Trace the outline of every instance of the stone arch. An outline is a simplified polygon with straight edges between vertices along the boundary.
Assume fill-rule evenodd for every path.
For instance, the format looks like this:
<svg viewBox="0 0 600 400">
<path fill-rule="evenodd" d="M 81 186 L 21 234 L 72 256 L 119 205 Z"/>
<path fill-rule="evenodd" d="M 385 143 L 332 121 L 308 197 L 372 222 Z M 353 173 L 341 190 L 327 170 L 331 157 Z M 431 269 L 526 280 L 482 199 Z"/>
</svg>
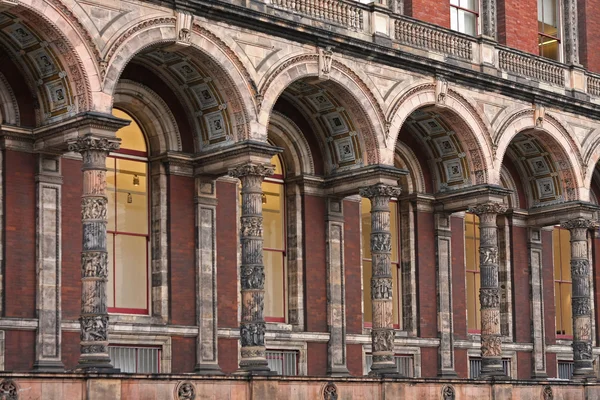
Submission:
<svg viewBox="0 0 600 400">
<path fill-rule="evenodd" d="M 20 125 L 20 114 L 18 104 L 13 90 L 10 84 L 2 73 L 0 73 L 0 124 Z"/>
<path fill-rule="evenodd" d="M 115 90 L 113 106 L 122 109 L 136 118 L 141 126 L 150 143 L 150 155 L 157 155 L 169 151 L 182 151 L 181 139 L 178 127 L 175 119 L 168 106 L 155 92 L 141 84 L 127 80 L 120 80 Z"/>
<path fill-rule="evenodd" d="M 389 134 L 388 142 L 393 143 L 397 141 L 401 128 L 410 116 L 417 110 L 430 107 L 434 112 L 439 114 L 450 123 L 455 132 L 460 132 L 459 137 L 470 163 L 471 172 L 474 176 L 473 184 L 482 184 L 490 181 L 489 171 L 493 164 L 493 148 L 491 142 L 490 129 L 489 124 L 481 116 L 475 107 L 459 93 L 452 89 L 448 89 L 445 96 L 441 99 L 436 97 L 436 83 L 420 83 L 412 86 L 397 96 L 389 110 L 387 116 L 389 123 Z"/>
<path fill-rule="evenodd" d="M 500 173 L 500 178 L 499 182 L 501 186 L 507 189 L 512 190 L 512 193 L 508 197 L 509 203 L 509 207 L 515 209 L 521 208 L 521 205 L 519 201 L 519 193 L 520 189 L 518 186 L 509 170 L 503 165 L 502 165 Z"/>
<path fill-rule="evenodd" d="M 281 113 L 274 111 L 271 117 L 268 131 L 269 139 L 274 144 L 284 149 L 283 154 L 284 162 L 287 169 L 286 176 L 291 176 L 305 174 L 315 175 L 314 162 L 308 142 L 297 125 L 290 119 Z"/>
<path fill-rule="evenodd" d="M 257 130 L 252 122 L 256 120 L 256 107 L 254 101 L 256 86 L 243 65 L 232 50 L 220 39 L 214 34 L 194 23 L 191 34 L 188 47 L 184 49 L 188 56 L 201 58 L 206 61 L 206 69 L 217 75 L 216 80 L 225 85 L 224 94 L 225 100 L 238 109 L 232 111 L 237 129 L 237 135 L 236 140 L 245 140 L 251 136 L 251 131 Z M 105 94 L 112 95 L 122 72 L 127 64 L 136 56 L 145 50 L 153 46 L 172 43 L 178 39 L 175 25 L 176 17 L 156 17 L 137 22 L 119 34 L 118 38 L 111 46 L 107 52 L 107 66 L 103 89 Z"/>
<path fill-rule="evenodd" d="M 582 174 L 582 160 L 580 149 L 563 124 L 553 116 L 546 113 L 541 124 L 534 121 L 534 109 L 526 109 L 517 112 L 505 120 L 497 134 L 495 142 L 497 158 L 491 183 L 499 183 L 499 172 L 509 146 L 518 134 L 529 132 L 534 135 L 544 137 L 543 146 L 553 157 L 561 176 L 562 183 L 565 187 L 565 200 L 582 200 L 587 201 L 588 197 L 587 191 L 581 190 L 584 186 L 584 174 Z"/>
<path fill-rule="evenodd" d="M 396 143 L 395 160 L 395 164 L 400 168 L 408 170 L 409 174 L 405 177 L 401 177 L 401 181 L 405 181 L 406 187 L 403 187 L 403 194 L 414 193 L 425 193 L 426 189 L 425 180 L 421 164 L 411 148 L 401 141 L 399 139 Z"/>
<path fill-rule="evenodd" d="M 38 3 L 26 0 L 13 7 L 4 8 L 0 14 L 0 18 L 5 26 L 3 30 L 3 47 L 22 69 L 24 77 L 37 97 L 39 109 L 36 116 L 38 124 L 52 123 L 81 112 L 94 109 L 94 93 L 100 90 L 98 67 L 99 52 L 83 26 L 70 10 L 58 0 L 48 0 Z"/>
<path fill-rule="evenodd" d="M 592 182 L 594 174 L 596 174 L 598 163 L 600 163 L 600 135 L 593 142 L 589 144 L 588 150 L 585 155 L 584 176 L 585 177 L 584 186 L 591 189 Z"/>
<path fill-rule="evenodd" d="M 349 68 L 338 61 L 333 60 L 327 78 L 321 80 L 322 84 L 332 89 L 342 92 L 347 95 L 348 110 L 356 120 L 364 146 L 365 158 L 368 164 L 386 163 L 391 165 L 393 161 L 393 153 L 390 148 L 385 157 L 380 156 L 385 143 L 384 138 L 384 116 L 379 104 L 365 83 Z M 258 96 L 262 99 L 258 115 L 258 122 L 260 126 L 268 126 L 271 112 L 275 103 L 280 96 L 291 84 L 304 78 L 310 78 L 319 77 L 319 56 L 315 54 L 304 54 L 286 59 L 273 67 L 261 85 Z"/>
</svg>

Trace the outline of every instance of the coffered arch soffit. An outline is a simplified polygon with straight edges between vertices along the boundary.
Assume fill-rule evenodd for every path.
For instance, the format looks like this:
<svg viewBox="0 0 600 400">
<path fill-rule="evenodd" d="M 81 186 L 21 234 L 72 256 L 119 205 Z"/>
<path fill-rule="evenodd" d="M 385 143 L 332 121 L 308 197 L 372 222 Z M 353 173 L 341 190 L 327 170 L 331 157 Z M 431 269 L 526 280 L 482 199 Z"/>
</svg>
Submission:
<svg viewBox="0 0 600 400">
<path fill-rule="evenodd" d="M 389 123 L 389 132 L 388 143 L 395 143 L 399 138 L 400 131 L 406 122 L 417 114 L 412 114 L 418 110 L 425 110 L 434 116 L 441 117 L 445 122 L 447 131 L 457 136 L 455 142 L 461 146 L 458 154 L 464 153 L 469 163 L 469 175 L 473 175 L 472 184 L 485 183 L 489 181 L 488 172 L 493 163 L 493 147 L 491 142 L 490 127 L 486 119 L 482 117 L 475 106 L 458 92 L 449 87 L 440 97 L 440 93 L 436 93 L 436 84 L 431 82 L 424 83 L 420 82 L 401 92 L 393 102 L 387 113 L 387 119 Z M 444 183 L 443 176 L 440 182 Z M 436 154 L 435 150 L 430 154 Z"/>
<path fill-rule="evenodd" d="M 114 107 L 122 109 L 134 117 L 141 126 L 149 141 L 149 149 L 151 155 L 157 155 L 169 151 L 181 151 L 182 147 L 180 133 L 174 116 L 163 99 L 150 89 L 139 83 L 128 80 L 120 80 L 116 88 L 114 98 Z"/>
<path fill-rule="evenodd" d="M 315 173 L 313 156 L 311 153 L 309 145 L 304 135 L 298 126 L 290 119 L 281 113 L 274 111 L 272 114 L 268 130 L 268 139 L 276 146 L 283 148 L 283 153 L 282 155 L 286 169 L 285 176 L 289 177 L 297 175 L 307 174 L 314 175 Z"/>
<path fill-rule="evenodd" d="M 81 39 L 62 14 L 52 5 L 44 2 L 44 12 L 40 13 L 29 6 L 20 4 L 0 13 L 0 45 L 20 69 L 36 101 L 36 120 L 38 125 L 56 122 L 76 114 L 93 108 L 93 97 L 92 90 L 99 88 L 95 59 Z M 59 3 L 57 7 L 62 6 L 63 12 L 67 9 Z"/>
<path fill-rule="evenodd" d="M 285 59 L 273 67 L 262 81 L 259 90 L 259 99 L 262 99 L 258 117 L 259 126 L 268 126 L 269 120 L 273 107 L 279 96 L 291 87 L 298 91 L 298 84 L 310 87 L 311 94 L 306 88 L 307 96 L 318 96 L 317 91 L 326 92 L 326 97 L 330 100 L 318 105 L 315 99 L 308 99 L 311 108 L 315 108 L 319 118 L 333 122 L 333 114 L 325 116 L 328 111 L 335 113 L 337 108 L 343 108 L 344 117 L 351 126 L 346 126 L 347 132 L 355 134 L 364 147 L 357 149 L 358 153 L 353 157 L 365 164 L 376 164 L 384 162 L 391 164 L 393 160 L 382 160 L 380 150 L 384 143 L 384 116 L 381 107 L 372 93 L 364 82 L 349 68 L 337 60 L 332 60 L 331 67 L 327 75 L 319 74 L 319 56 L 315 54 L 306 54 Z M 329 131 L 336 137 L 336 127 L 330 126 Z M 329 108 L 329 102 L 335 106 Z"/>
<path fill-rule="evenodd" d="M 408 171 L 408 175 L 402 176 L 400 180 L 403 194 L 418 193 L 426 193 L 425 179 L 421 165 L 417 157 L 414 153 L 412 149 L 400 140 L 396 142 L 394 166 Z"/>
<path fill-rule="evenodd" d="M 582 168 L 582 159 L 579 147 L 564 125 L 553 115 L 545 114 L 542 121 L 534 122 L 534 109 L 525 109 L 517 112 L 505 120 L 496 135 L 496 168 L 492 171 L 499 171 L 503 161 L 510 147 L 514 148 L 514 140 L 522 141 L 524 136 L 536 141 L 532 142 L 535 147 L 539 147 L 539 152 L 548 154 L 550 166 L 556 165 L 556 171 L 564 188 L 563 201 L 578 200 L 588 201 L 587 190 L 580 192 L 580 188 L 584 187 L 585 177 L 585 172 Z M 535 157 L 533 148 L 528 149 L 522 148 L 520 153 L 529 151 L 531 156 Z M 490 183 L 499 183 L 499 176 L 495 175 Z M 530 201 L 540 201 L 534 197 Z M 519 158 L 514 162 L 524 161 Z M 525 157 L 522 154 L 517 157 Z"/>
</svg>

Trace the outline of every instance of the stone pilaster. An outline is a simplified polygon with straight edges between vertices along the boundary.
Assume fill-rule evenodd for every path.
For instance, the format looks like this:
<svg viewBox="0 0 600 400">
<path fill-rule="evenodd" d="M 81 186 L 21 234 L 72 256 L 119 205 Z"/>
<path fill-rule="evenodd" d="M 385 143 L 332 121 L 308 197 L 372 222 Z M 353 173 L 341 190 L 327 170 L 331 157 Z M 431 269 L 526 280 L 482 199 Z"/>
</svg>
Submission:
<svg viewBox="0 0 600 400">
<path fill-rule="evenodd" d="M 264 177 L 272 175 L 274 171 L 274 166 L 264 164 L 248 163 L 229 170 L 230 176 L 240 179 L 242 188 L 241 221 L 240 239 L 242 252 L 240 269 L 241 291 L 241 322 L 240 326 L 241 346 L 240 374 L 266 374 L 271 373 L 266 359 L 264 308 L 264 291 L 265 277 L 263 261 L 263 243 L 262 182 Z"/>
<path fill-rule="evenodd" d="M 158 160 L 151 163 L 150 167 L 151 185 L 151 236 L 151 284 L 151 292 L 152 315 L 161 319 L 164 324 L 168 323 L 169 312 L 168 259 L 168 200 L 167 177 L 164 163 Z"/>
<path fill-rule="evenodd" d="M 371 243 L 372 265 L 371 291 L 373 320 L 372 327 L 372 342 L 373 362 L 369 375 L 390 376 L 398 375 L 394 359 L 394 341 L 395 333 L 393 327 L 393 286 L 391 268 L 391 250 L 390 211 L 389 202 L 392 197 L 398 197 L 401 192 L 401 188 L 380 184 L 376 184 L 360 190 L 360 195 L 369 199 L 371 203 Z"/>
<path fill-rule="evenodd" d="M 578 25 L 577 6 L 577 0 L 562 0 L 564 28 L 564 45 L 565 63 L 571 65 L 579 65 Z"/>
<path fill-rule="evenodd" d="M 483 36 L 493 40 L 497 40 L 497 0 L 482 0 L 481 5 L 481 24 L 482 32 L 481 32 Z"/>
<path fill-rule="evenodd" d="M 82 265 L 82 304 L 81 315 L 79 319 L 80 327 L 81 351 L 78 368 L 85 371 L 114 372 L 119 371 L 113 368 L 108 352 L 108 330 L 109 318 L 107 310 L 107 294 L 108 260 L 106 246 L 107 232 L 106 157 L 110 151 L 118 149 L 119 145 L 119 139 L 85 135 L 70 143 L 69 150 L 80 153 L 83 159 L 83 179 L 82 212 L 83 238 L 81 259 Z"/>
<path fill-rule="evenodd" d="M 590 266 L 588 256 L 587 230 L 597 227 L 594 221 L 579 218 L 561 224 L 562 227 L 570 231 L 571 257 L 572 299 L 573 341 L 573 355 L 574 363 L 573 380 L 595 380 L 593 363 L 592 344 L 593 333 L 590 294 Z"/>
<path fill-rule="evenodd" d="M 502 364 L 502 354 L 499 281 L 498 260 L 497 215 L 505 212 L 507 208 L 502 204 L 490 202 L 472 207 L 468 210 L 478 215 L 480 219 L 480 300 L 481 308 L 480 312 L 481 318 L 481 349 L 482 363 L 481 378 L 488 378 L 496 376 L 505 376 Z"/>
<path fill-rule="evenodd" d="M 330 198 L 327 202 L 326 231 L 327 288 L 327 315 L 330 338 L 328 344 L 328 374 L 332 376 L 350 376 L 347 366 L 346 345 L 345 287 L 344 270 L 344 229 L 343 200 Z"/>
<path fill-rule="evenodd" d="M 302 199 L 299 186 L 294 183 L 286 185 L 286 199 L 287 249 L 288 287 L 289 295 L 287 296 L 288 304 L 288 323 L 292 326 L 294 331 L 304 331 L 305 327 L 304 316 L 304 289 L 303 234 Z"/>
<path fill-rule="evenodd" d="M 195 371 L 202 374 L 219 375 L 223 374 L 218 363 L 217 314 L 217 283 L 216 222 L 216 207 L 217 203 L 215 181 L 196 177 L 196 258 L 197 274 L 196 296 L 197 308 L 197 321 L 198 333 L 196 350 L 197 354 Z"/>
<path fill-rule="evenodd" d="M 36 306 L 38 318 L 38 326 L 36 334 L 36 354 L 34 369 L 38 371 L 60 371 L 64 370 L 61 351 L 61 208 L 61 190 L 62 182 L 60 157 L 40 154 L 37 161 L 36 190 L 36 259 L 37 281 Z"/>
<path fill-rule="evenodd" d="M 532 315 L 532 334 L 533 350 L 532 377 L 538 379 L 547 379 L 546 362 L 546 352 L 545 333 L 544 314 L 543 291 L 543 274 L 542 233 L 540 228 L 530 228 L 528 244 L 529 257 L 530 280 Z"/>
<path fill-rule="evenodd" d="M 436 253 L 437 289 L 438 329 L 440 341 L 438 364 L 438 376 L 447 377 L 457 377 L 454 362 L 452 291 L 452 284 L 451 280 L 452 276 L 451 231 L 451 218 L 450 214 L 442 213 L 435 213 L 435 220 Z"/>
</svg>

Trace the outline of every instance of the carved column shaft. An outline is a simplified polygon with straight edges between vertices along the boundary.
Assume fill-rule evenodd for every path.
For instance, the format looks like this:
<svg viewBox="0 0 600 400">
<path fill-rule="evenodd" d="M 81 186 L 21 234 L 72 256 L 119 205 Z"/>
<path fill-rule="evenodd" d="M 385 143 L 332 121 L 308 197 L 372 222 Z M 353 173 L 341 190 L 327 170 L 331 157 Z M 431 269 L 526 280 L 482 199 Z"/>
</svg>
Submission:
<svg viewBox="0 0 600 400">
<path fill-rule="evenodd" d="M 113 370 L 108 352 L 108 327 L 107 296 L 108 258 L 106 246 L 107 234 L 106 157 L 110 151 L 118 149 L 119 145 L 118 139 L 110 139 L 91 136 L 82 136 L 69 145 L 69 150 L 81 153 L 83 160 L 83 179 L 82 212 L 83 237 L 81 261 L 82 265 L 82 304 L 81 315 L 79 319 L 80 325 L 81 352 L 78 368 L 90 371 L 104 371 Z"/>
<path fill-rule="evenodd" d="M 506 211 L 506 207 L 497 203 L 488 203 L 474 206 L 468 210 L 478 215 L 480 219 L 480 287 L 481 343 L 482 363 L 481 378 L 504 375 L 502 363 L 501 326 L 500 321 L 500 298 L 498 264 L 498 247 L 496 215 Z"/>
<path fill-rule="evenodd" d="M 574 368 L 573 379 L 578 380 L 594 378 L 592 347 L 592 321 L 590 295 L 590 268 L 588 254 L 587 230 L 596 226 L 592 221 L 583 219 L 575 219 L 562 224 L 562 227 L 570 230 L 571 258 L 572 300 L 573 340 Z"/>
<path fill-rule="evenodd" d="M 395 333 L 393 327 L 393 287 L 391 265 L 392 236 L 390 230 L 390 211 L 389 202 L 392 197 L 397 197 L 401 192 L 400 188 L 379 184 L 377 184 L 360 190 L 360 195 L 369 199 L 371 203 L 371 246 L 372 268 L 371 288 L 372 310 L 372 348 L 373 360 L 370 375 L 396 375 L 397 371 L 394 358 L 394 339 Z"/>
<path fill-rule="evenodd" d="M 265 277 L 263 261 L 263 243 L 262 182 L 264 177 L 272 175 L 274 171 L 273 165 L 249 164 L 231 169 L 228 175 L 240 179 L 242 188 L 241 221 L 240 241 L 242 254 L 240 271 L 242 308 L 240 329 L 241 343 L 240 373 L 266 373 L 270 371 L 267 365 L 265 344 L 264 297 L 264 289 Z"/>
<path fill-rule="evenodd" d="M 482 21 L 482 35 L 491 39 L 497 40 L 497 7 L 496 0 L 482 0 L 482 11 L 481 15 Z"/>
<path fill-rule="evenodd" d="M 577 0 L 563 0 L 562 3 L 563 7 L 564 35 L 564 43 L 565 63 L 572 65 L 579 65 L 578 27 L 577 4 Z"/>
</svg>

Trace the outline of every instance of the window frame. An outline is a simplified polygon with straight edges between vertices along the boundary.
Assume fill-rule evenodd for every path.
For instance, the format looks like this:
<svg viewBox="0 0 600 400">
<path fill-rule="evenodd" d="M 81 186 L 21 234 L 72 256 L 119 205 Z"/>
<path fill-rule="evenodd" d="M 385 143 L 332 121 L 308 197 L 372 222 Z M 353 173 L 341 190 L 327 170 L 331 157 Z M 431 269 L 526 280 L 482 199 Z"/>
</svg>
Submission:
<svg viewBox="0 0 600 400">
<path fill-rule="evenodd" d="M 452 26 L 452 8 L 456 9 L 458 13 L 458 11 L 462 11 L 471 14 L 475 15 L 475 30 L 474 34 L 469 33 L 461 31 L 458 29 L 454 30 L 453 28 L 452 30 L 463 34 L 475 37 L 481 34 L 480 17 L 480 13 L 481 5 L 480 0 L 475 1 L 476 6 L 476 10 L 472 10 L 459 5 L 455 5 L 450 1 L 450 26 Z"/>
<path fill-rule="evenodd" d="M 554 0 L 556 7 L 556 24 L 557 36 L 553 36 L 539 31 L 539 25 L 540 22 L 544 25 L 544 21 L 541 21 L 539 19 L 540 10 L 538 8 L 538 30 L 537 35 L 538 51 L 538 55 L 545 58 L 559 62 L 562 62 L 563 58 L 563 46 L 562 39 L 563 35 L 562 28 L 563 27 L 562 14 L 561 0 Z M 543 55 L 542 52 L 543 47 L 540 40 L 541 36 L 542 37 L 548 38 L 556 40 L 558 44 L 557 57 L 556 59 L 548 57 Z M 543 16 L 543 12 L 544 0 L 541 1 L 542 9 L 541 15 Z"/>
<path fill-rule="evenodd" d="M 467 311 L 466 315 L 467 333 L 472 334 L 481 334 L 481 328 L 477 329 L 469 329 L 469 314 L 468 310 L 469 302 L 468 279 L 468 274 L 472 274 L 474 278 L 475 288 L 475 294 L 474 292 L 476 306 L 475 315 L 475 327 L 480 326 L 480 305 L 479 294 L 477 290 L 477 282 L 480 282 L 480 276 L 481 272 L 479 262 L 479 257 L 480 237 L 477 236 L 479 228 L 479 218 L 477 215 L 470 213 L 465 213 L 464 224 L 465 228 L 464 229 L 465 256 L 464 260 L 465 264 L 465 287 Z M 474 257 L 476 261 L 476 270 L 468 270 L 469 266 L 467 264 L 467 228 L 466 215 L 473 215 L 473 233 L 474 235 L 472 240 L 475 242 Z"/>
<path fill-rule="evenodd" d="M 158 374 L 162 373 L 162 354 L 163 350 L 162 346 L 158 345 L 146 344 L 130 344 L 116 343 L 112 343 L 107 347 L 112 348 L 130 348 L 135 350 L 135 356 L 136 372 L 125 372 L 123 373 L 144 374 L 152 374 L 147 372 L 138 372 L 138 361 L 139 357 L 138 353 L 139 349 L 153 349 L 157 350 L 157 366 Z"/>
<path fill-rule="evenodd" d="M 566 231 L 571 235 L 569 231 L 559 226 L 555 226 L 553 232 L 553 287 L 554 295 L 555 317 L 555 331 L 556 339 L 561 340 L 573 340 L 572 325 L 573 325 L 572 306 L 572 300 L 567 302 L 569 312 L 571 315 L 571 320 L 569 321 L 571 330 L 571 334 L 559 334 L 558 323 L 559 314 L 557 311 L 557 301 L 560 301 L 561 309 L 560 317 L 561 323 L 561 327 L 564 328 L 564 321 L 562 321 L 563 313 L 562 311 L 565 304 L 562 300 L 562 285 L 569 285 L 571 288 L 570 292 L 572 293 L 572 276 L 570 280 L 560 279 L 556 279 L 556 263 L 557 261 L 555 256 L 556 250 L 556 246 L 554 234 L 554 230 L 558 230 L 560 252 L 561 250 L 561 256 L 559 260 L 561 272 L 563 267 L 562 262 L 562 239 L 560 241 L 561 231 Z M 559 284 L 559 299 L 557 296 L 556 285 Z M 570 249 L 570 240 L 569 243 L 569 262 L 571 258 Z M 570 276 L 570 261 L 568 270 Z M 561 329 L 562 333 L 566 330 Z"/>
</svg>

